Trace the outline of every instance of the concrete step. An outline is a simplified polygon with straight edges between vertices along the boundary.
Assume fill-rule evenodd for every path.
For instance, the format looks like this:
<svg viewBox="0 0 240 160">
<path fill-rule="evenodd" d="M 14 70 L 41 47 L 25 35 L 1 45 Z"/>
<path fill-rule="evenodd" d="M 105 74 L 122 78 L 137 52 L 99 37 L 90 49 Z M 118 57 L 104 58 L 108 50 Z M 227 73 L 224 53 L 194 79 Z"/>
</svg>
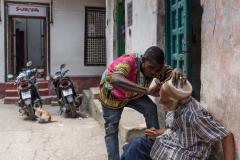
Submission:
<svg viewBox="0 0 240 160">
<path fill-rule="evenodd" d="M 81 104 L 82 109 L 85 109 L 88 113 L 89 111 L 89 90 L 83 90 L 83 94 L 81 95 L 83 95 L 82 102 L 82 106 Z"/>
<path fill-rule="evenodd" d="M 92 111 L 93 109 L 92 116 L 93 117 L 101 124 L 102 127 L 104 125 L 105 121 L 102 115 L 102 106 L 99 100 L 98 99 L 94 99 L 93 102 L 94 107 L 93 107 Z"/>
<path fill-rule="evenodd" d="M 91 116 L 92 114 L 92 117 L 96 118 L 96 109 L 93 103 L 94 98 L 95 99 L 98 99 L 99 95 L 99 88 L 97 87 L 93 87 L 89 89 L 89 100 L 88 111 Z"/>
<path fill-rule="evenodd" d="M 57 96 L 42 96 L 40 97 L 44 100 L 42 101 L 44 105 L 48 105 L 51 104 L 51 101 L 57 101 Z M 20 96 L 15 96 L 17 97 L 5 97 L 4 100 L 4 104 L 17 104 L 20 98 L 18 97 Z"/>
<path fill-rule="evenodd" d="M 36 82 L 38 83 L 38 87 L 39 89 L 48 88 L 48 82 L 46 81 L 42 81 L 40 82 Z M 14 86 L 14 82 L 6 82 L 6 89 L 13 90 L 14 90 L 18 87 L 15 85 Z"/>
<path fill-rule="evenodd" d="M 18 96 L 18 92 L 17 89 L 8 89 L 6 90 L 5 91 L 5 97 L 17 97 Z"/>
<path fill-rule="evenodd" d="M 43 81 L 45 82 L 36 82 L 38 83 L 38 87 L 39 89 L 44 88 L 48 88 L 48 81 Z"/>
<path fill-rule="evenodd" d="M 5 92 L 5 97 L 17 97 L 18 96 L 18 92 L 17 89 L 7 89 Z M 43 88 L 45 89 L 39 89 L 39 92 L 40 96 L 48 96 L 49 94 L 49 89 L 47 88 Z"/>
<path fill-rule="evenodd" d="M 144 136 L 144 131 L 146 128 L 145 120 L 142 114 L 130 108 L 126 107 L 125 107 L 123 111 L 119 125 L 119 145 L 120 153 L 122 153 L 122 147 L 126 142 L 130 142 L 132 140 L 137 137 Z M 89 93 L 89 112 L 91 116 L 95 119 L 103 126 L 105 121 L 104 120 L 102 116 L 102 107 L 100 101 L 97 99 L 99 95 L 99 88 L 90 88 Z"/>
<path fill-rule="evenodd" d="M 14 82 L 7 82 L 5 83 L 6 85 L 6 89 L 13 90 L 14 90 L 18 87 L 15 85 L 14 86 Z"/>
<path fill-rule="evenodd" d="M 5 95 L 4 104 L 15 104 L 19 101 L 19 97 L 17 89 L 17 86 L 13 84 L 15 83 L 13 82 L 7 82 L 6 85 Z M 40 81 L 36 83 L 38 83 L 38 85 L 39 93 L 41 98 L 44 99 L 43 102 L 43 104 L 50 104 L 52 99 L 55 99 L 53 98 L 57 96 L 49 96 L 48 82 L 46 81 Z"/>
<path fill-rule="evenodd" d="M 17 97 L 5 97 L 4 100 L 4 104 L 17 104 L 17 103 L 19 100 L 20 99 L 18 95 Z"/>
<path fill-rule="evenodd" d="M 124 107 L 124 108 L 119 125 L 119 150 L 122 155 L 122 148 L 124 144 L 129 142 L 131 141 L 135 138 L 140 137 L 145 135 L 144 132 L 146 128 L 145 118 L 144 118 L 142 114 L 133 109 L 126 107 Z"/>
</svg>

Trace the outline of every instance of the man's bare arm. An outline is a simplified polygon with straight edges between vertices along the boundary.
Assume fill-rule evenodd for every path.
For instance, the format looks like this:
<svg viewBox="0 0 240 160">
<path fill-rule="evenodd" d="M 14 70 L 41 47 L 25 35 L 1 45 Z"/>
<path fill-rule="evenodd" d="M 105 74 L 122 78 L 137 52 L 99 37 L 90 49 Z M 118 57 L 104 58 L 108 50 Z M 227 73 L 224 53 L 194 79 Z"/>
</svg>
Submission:
<svg viewBox="0 0 240 160">
<path fill-rule="evenodd" d="M 222 139 L 221 138 L 222 147 L 223 145 L 224 159 L 227 160 L 234 160 L 235 153 L 234 152 L 234 140 L 232 132 L 229 132 L 227 136 Z"/>
<path fill-rule="evenodd" d="M 132 82 L 125 78 L 123 75 L 119 74 L 113 74 L 110 81 L 111 84 L 124 91 L 136 93 L 143 94 L 150 94 L 149 90 L 150 89 L 145 87 L 139 86 L 139 85 Z"/>
</svg>

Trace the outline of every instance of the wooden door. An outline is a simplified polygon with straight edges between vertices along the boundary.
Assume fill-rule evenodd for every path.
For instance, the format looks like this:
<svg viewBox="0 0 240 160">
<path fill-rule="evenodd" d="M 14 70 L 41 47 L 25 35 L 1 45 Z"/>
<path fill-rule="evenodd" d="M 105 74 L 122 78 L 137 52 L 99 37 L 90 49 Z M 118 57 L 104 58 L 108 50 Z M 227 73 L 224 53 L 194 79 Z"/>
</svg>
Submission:
<svg viewBox="0 0 240 160">
<path fill-rule="evenodd" d="M 24 52 L 24 31 L 19 31 L 19 29 L 16 29 L 16 74 L 20 74 L 18 73 L 23 70 L 21 69 L 23 68 L 25 64 L 24 63 L 24 57 L 25 59 Z"/>
<path fill-rule="evenodd" d="M 165 0 L 166 10 L 166 53 L 167 63 L 171 65 L 174 68 L 181 68 L 183 72 L 184 75 L 189 79 L 191 78 L 189 68 L 190 70 L 190 60 L 189 53 L 191 52 L 190 31 L 190 1 L 192 0 Z"/>
</svg>

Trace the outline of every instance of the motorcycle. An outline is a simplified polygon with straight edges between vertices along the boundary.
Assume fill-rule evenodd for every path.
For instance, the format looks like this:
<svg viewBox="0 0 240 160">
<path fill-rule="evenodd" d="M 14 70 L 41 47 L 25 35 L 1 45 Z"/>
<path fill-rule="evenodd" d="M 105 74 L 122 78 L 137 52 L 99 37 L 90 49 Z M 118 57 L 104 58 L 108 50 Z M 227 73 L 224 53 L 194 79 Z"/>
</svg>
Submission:
<svg viewBox="0 0 240 160">
<path fill-rule="evenodd" d="M 77 111 L 79 108 L 82 102 L 81 98 L 80 96 L 76 94 L 73 83 L 72 82 L 69 77 L 65 76 L 65 74 L 70 70 L 67 70 L 63 71 L 62 69 L 67 65 L 63 64 L 60 67 L 60 71 L 56 72 L 54 76 L 52 78 L 52 83 L 54 86 L 54 88 L 58 98 L 58 102 L 60 106 L 60 116 L 63 112 L 66 113 L 70 113 L 73 118 L 75 118 L 77 115 Z M 49 80 L 50 78 L 48 75 L 46 79 Z"/>
<path fill-rule="evenodd" d="M 35 104 L 34 102 L 39 101 L 39 107 L 43 108 L 42 107 L 42 100 L 40 97 L 38 88 L 38 84 L 36 81 L 36 80 L 35 76 L 33 76 L 30 78 L 29 78 L 31 74 L 32 73 L 36 72 L 36 68 L 32 69 L 30 69 L 30 67 L 32 64 L 32 62 L 30 60 L 27 64 L 27 66 L 26 70 L 21 71 L 17 77 L 14 84 L 15 86 L 17 83 L 18 96 L 19 94 L 20 100 L 18 101 L 19 111 L 22 115 L 28 115 L 31 120 L 35 120 L 37 117 L 35 116 L 35 112 L 34 108 L 33 108 Z M 9 74 L 7 77 L 10 79 L 14 77 L 13 75 Z"/>
</svg>

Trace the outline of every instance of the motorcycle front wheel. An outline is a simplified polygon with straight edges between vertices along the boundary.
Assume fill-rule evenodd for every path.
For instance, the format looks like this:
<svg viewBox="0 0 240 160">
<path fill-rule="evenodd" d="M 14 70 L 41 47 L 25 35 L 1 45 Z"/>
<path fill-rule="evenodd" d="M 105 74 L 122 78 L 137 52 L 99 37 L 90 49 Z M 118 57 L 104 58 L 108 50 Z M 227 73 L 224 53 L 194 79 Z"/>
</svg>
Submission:
<svg viewBox="0 0 240 160">
<path fill-rule="evenodd" d="M 77 115 L 76 110 L 76 106 L 75 108 L 74 102 L 69 102 L 69 106 L 71 110 L 72 117 L 75 118 Z"/>
<path fill-rule="evenodd" d="M 35 116 L 33 108 L 31 104 L 29 104 L 28 107 L 29 114 L 29 118 L 32 120 L 36 120 L 36 116 Z"/>
</svg>

